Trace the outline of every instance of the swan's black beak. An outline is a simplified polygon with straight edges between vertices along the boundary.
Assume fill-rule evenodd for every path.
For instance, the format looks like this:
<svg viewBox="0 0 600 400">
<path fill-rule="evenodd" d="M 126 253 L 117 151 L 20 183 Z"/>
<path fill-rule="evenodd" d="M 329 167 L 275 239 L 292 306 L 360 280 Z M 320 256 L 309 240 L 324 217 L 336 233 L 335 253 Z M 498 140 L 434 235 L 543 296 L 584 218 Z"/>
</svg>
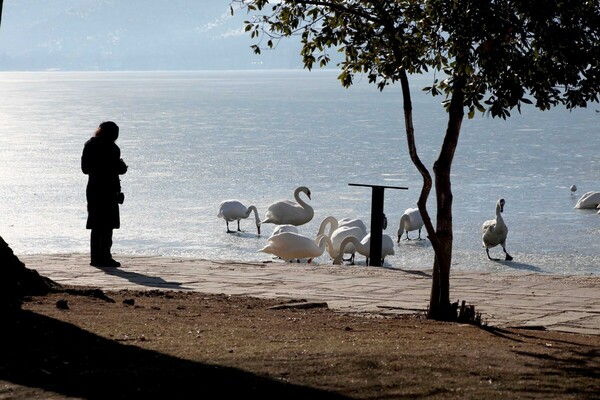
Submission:
<svg viewBox="0 0 600 400">
<path fill-rule="evenodd" d="M 259 225 L 258 224 L 257 229 L 258 234 L 260 237 L 261 231 L 261 226 Z"/>
</svg>

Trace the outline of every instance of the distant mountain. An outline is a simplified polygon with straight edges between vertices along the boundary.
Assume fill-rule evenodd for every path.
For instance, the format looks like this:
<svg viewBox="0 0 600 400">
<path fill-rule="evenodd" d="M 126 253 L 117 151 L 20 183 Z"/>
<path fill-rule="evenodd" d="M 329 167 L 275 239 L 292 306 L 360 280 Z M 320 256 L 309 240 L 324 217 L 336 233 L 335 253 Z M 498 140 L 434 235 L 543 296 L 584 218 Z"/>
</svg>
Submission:
<svg viewBox="0 0 600 400">
<path fill-rule="evenodd" d="M 49 1 L 31 0 L 5 0 L 0 31 L 0 70 L 193 70 L 216 69 L 289 68 L 302 68 L 297 40 L 283 40 L 275 51 L 265 51 L 260 56 L 254 55 L 250 47 L 254 42 L 244 30 L 243 20 L 247 18 L 245 11 L 238 11 L 233 17 L 229 12 L 229 0 L 53 0 Z"/>
</svg>

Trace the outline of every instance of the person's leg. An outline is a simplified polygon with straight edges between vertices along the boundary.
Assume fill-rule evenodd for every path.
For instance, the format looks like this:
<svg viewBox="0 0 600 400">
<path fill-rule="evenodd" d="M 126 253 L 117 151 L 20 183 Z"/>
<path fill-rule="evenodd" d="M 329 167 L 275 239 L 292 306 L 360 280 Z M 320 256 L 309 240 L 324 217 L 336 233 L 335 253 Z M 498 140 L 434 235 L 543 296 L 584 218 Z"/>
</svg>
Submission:
<svg viewBox="0 0 600 400">
<path fill-rule="evenodd" d="M 112 259 L 111 251 L 112 243 L 113 229 L 107 228 L 96 228 L 91 230 L 91 238 L 90 242 L 91 252 L 91 261 L 89 265 L 101 267 L 119 267 L 120 263 Z"/>
<path fill-rule="evenodd" d="M 105 229 L 103 232 L 102 249 L 103 261 L 104 266 L 111 267 L 119 267 L 120 263 L 116 261 L 112 258 L 111 250 L 113 242 L 113 229 L 112 228 L 108 229 Z"/>
<path fill-rule="evenodd" d="M 102 230 L 95 228 L 97 229 L 91 229 L 90 240 L 90 265 L 95 266 L 100 266 L 103 261 L 102 246 Z"/>
</svg>

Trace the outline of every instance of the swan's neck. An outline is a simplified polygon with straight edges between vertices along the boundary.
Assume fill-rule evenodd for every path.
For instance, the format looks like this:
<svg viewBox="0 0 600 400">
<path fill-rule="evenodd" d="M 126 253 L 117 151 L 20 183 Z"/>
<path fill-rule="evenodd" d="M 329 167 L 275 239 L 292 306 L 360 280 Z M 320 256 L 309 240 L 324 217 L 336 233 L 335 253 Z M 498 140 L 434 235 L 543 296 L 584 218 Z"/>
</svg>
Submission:
<svg viewBox="0 0 600 400">
<path fill-rule="evenodd" d="M 500 205 L 497 205 L 496 210 L 496 225 L 505 225 L 502 216 L 501 209 Z"/>
<path fill-rule="evenodd" d="M 343 239 L 340 245 L 338 252 L 334 257 L 334 264 L 341 264 L 343 258 L 345 246 L 349 243 L 353 243 L 357 252 L 364 256 L 368 256 L 369 249 L 367 248 L 369 247 L 361 243 L 356 237 L 350 236 Z"/>
<path fill-rule="evenodd" d="M 301 190 L 297 189 L 296 189 L 294 193 L 294 197 L 297 203 L 303 208 L 307 210 L 312 210 L 312 208 L 310 205 L 300 198 L 300 196 Z"/>
<path fill-rule="evenodd" d="M 257 226 L 261 225 L 260 224 L 260 220 L 256 206 L 253 206 L 253 205 L 248 208 L 248 213 L 247 217 L 249 216 L 251 212 L 254 212 L 255 220 Z"/>
<path fill-rule="evenodd" d="M 318 231 L 317 236 L 324 234 L 326 234 L 330 239 L 332 234 L 337 228 L 338 230 L 338 222 L 336 218 L 332 216 L 327 216 L 321 223 Z M 329 230 L 326 229 L 329 224 Z"/>
<path fill-rule="evenodd" d="M 406 221 L 408 218 L 408 216 L 407 215 L 403 215 L 400 220 L 399 226 L 397 234 L 398 236 L 402 236 L 403 232 L 404 234 L 404 229 Z"/>
<path fill-rule="evenodd" d="M 322 253 L 323 252 L 324 252 L 326 248 L 330 250 L 330 254 L 333 250 L 333 245 L 331 240 L 328 235 L 322 234 L 317 237 L 317 244 Z"/>
</svg>

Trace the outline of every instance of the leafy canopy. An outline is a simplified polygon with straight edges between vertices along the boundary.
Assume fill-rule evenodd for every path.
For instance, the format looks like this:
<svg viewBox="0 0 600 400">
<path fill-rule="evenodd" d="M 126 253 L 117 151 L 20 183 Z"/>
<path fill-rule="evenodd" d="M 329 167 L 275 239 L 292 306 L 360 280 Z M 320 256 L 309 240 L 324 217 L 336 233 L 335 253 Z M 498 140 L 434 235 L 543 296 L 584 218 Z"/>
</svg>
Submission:
<svg viewBox="0 0 600 400">
<path fill-rule="evenodd" d="M 600 85 L 600 3 L 596 0 L 393 0 L 360 1 L 355 0 L 301 1 L 235 0 L 254 17 L 246 22 L 246 31 L 260 42 L 252 47 L 259 54 L 262 46 L 273 48 L 279 39 L 295 35 L 301 36 L 303 62 L 306 68 L 323 67 L 331 62 L 330 50 L 342 53 L 340 81 L 346 87 L 352 85 L 354 74 L 364 74 L 382 90 L 390 83 L 397 81 L 402 75 L 434 71 L 433 84 L 425 89 L 433 95 L 446 94 L 446 107 L 458 79 L 464 94 L 464 105 L 472 118 L 476 110 L 489 113 L 493 116 L 506 118 L 515 106 L 520 112 L 521 104 L 532 104 L 543 110 L 562 104 L 568 108 L 585 107 L 588 102 L 597 102 Z"/>
</svg>

